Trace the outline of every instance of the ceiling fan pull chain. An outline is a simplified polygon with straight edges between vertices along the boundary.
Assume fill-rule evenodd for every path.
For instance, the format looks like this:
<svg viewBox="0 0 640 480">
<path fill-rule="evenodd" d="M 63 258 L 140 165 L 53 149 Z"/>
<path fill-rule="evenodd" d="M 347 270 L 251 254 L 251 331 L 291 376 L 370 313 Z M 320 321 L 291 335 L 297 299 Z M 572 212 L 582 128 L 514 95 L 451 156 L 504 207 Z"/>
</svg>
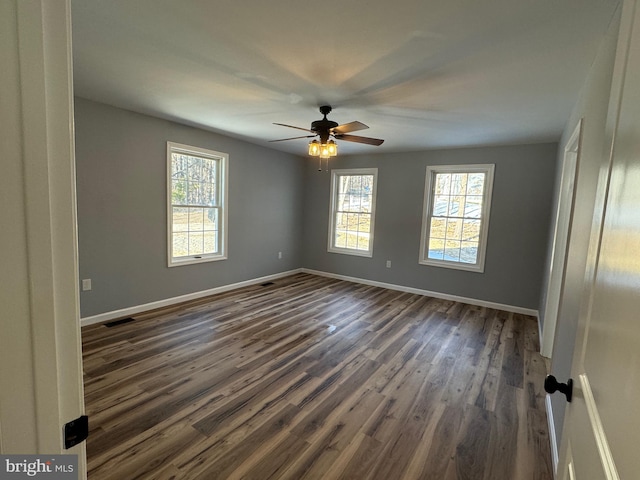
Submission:
<svg viewBox="0 0 640 480">
<path fill-rule="evenodd" d="M 319 164 L 318 171 L 322 171 L 322 159 L 323 158 L 319 157 Z"/>
</svg>

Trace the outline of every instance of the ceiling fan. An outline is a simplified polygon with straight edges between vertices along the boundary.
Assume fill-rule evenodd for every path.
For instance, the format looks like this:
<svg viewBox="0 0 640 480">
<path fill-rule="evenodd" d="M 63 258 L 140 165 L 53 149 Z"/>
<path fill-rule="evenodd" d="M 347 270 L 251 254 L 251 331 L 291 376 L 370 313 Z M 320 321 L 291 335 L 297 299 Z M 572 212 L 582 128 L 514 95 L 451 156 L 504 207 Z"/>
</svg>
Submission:
<svg viewBox="0 0 640 480">
<path fill-rule="evenodd" d="M 319 142 L 315 140 L 311 142 L 309 151 L 310 155 L 323 157 L 320 147 L 328 145 L 335 145 L 333 139 L 378 146 L 382 144 L 385 140 L 373 138 L 351 135 L 348 133 L 369 128 L 368 126 L 360 122 L 356 121 L 340 125 L 336 122 L 327 119 L 327 115 L 332 111 L 332 107 L 327 105 L 319 106 L 319 111 L 325 118 L 312 122 L 310 129 L 278 123 L 273 124 L 305 131 L 313 134 L 270 141 L 275 142 L 304 138 L 308 138 L 319 137 Z M 318 145 L 318 154 L 312 153 L 312 144 Z M 336 146 L 335 153 L 338 151 Z M 335 154 L 329 156 L 335 156 Z"/>
</svg>

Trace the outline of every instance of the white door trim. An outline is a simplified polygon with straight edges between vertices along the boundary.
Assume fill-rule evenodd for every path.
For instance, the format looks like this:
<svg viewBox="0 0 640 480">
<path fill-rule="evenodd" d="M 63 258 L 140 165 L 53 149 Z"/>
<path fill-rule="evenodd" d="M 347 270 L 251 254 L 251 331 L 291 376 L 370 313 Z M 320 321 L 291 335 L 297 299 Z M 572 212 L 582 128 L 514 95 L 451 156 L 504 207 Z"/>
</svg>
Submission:
<svg viewBox="0 0 640 480">
<path fill-rule="evenodd" d="M 594 396 L 586 372 L 579 375 L 580 386 L 585 403 L 591 425 L 603 468 L 606 475 L 606 480 L 620 480 L 610 447 L 609 446 L 606 433 L 605 433 Z"/>
<path fill-rule="evenodd" d="M 0 322 L 1 368 L 0 384 L 0 448 L 3 453 L 28 454 L 78 454 L 79 478 L 86 478 L 86 457 L 84 443 L 67 450 L 63 446 L 63 425 L 84 414 L 79 316 L 74 144 L 70 0 L 4 0 L 0 9 L 2 32 L 0 51 L 4 71 L 0 78 L 11 99 L 4 99 L 0 109 L 3 166 L 7 163 L 9 175 L 2 179 L 2 187 L 9 186 L 15 195 L 2 195 L 4 212 L 0 216 L 0 227 L 9 237 L 12 249 L 5 253 L 13 270 L 0 272 L 1 300 L 12 316 Z M 18 259 L 12 262 L 9 253 Z"/>
<path fill-rule="evenodd" d="M 551 259 L 544 314 L 544 321 L 541 342 L 541 354 L 547 358 L 551 358 L 557 322 L 562 299 L 567 261 L 567 253 L 570 240 L 574 206 L 576 185 L 579 171 L 580 149 L 583 122 L 580 118 L 564 149 L 562 172 L 559 189 L 554 231 Z"/>
</svg>

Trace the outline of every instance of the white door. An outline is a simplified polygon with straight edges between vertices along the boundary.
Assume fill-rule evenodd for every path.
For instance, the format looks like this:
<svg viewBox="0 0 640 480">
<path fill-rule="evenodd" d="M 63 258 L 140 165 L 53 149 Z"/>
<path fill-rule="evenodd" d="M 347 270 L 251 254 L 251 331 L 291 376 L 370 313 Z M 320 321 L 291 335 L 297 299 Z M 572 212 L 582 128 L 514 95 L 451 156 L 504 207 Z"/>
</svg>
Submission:
<svg viewBox="0 0 640 480">
<path fill-rule="evenodd" d="M 0 206 L 0 365 L 0 454 L 78 454 L 79 478 L 86 478 L 86 457 L 83 443 L 67 450 L 64 446 L 63 426 L 84 413 L 79 315 L 72 78 L 70 0 L 0 0 Z"/>
<path fill-rule="evenodd" d="M 636 0 L 628 0 L 623 6 L 609 112 L 607 134 L 611 142 L 610 168 L 602 183 L 602 218 L 595 231 L 588 264 L 591 285 L 589 299 L 581 312 L 572 370 L 574 385 L 573 399 L 568 408 L 563 433 L 558 475 L 559 479 L 621 479 L 628 480 L 640 478 L 640 210 L 640 14 Z"/>
</svg>

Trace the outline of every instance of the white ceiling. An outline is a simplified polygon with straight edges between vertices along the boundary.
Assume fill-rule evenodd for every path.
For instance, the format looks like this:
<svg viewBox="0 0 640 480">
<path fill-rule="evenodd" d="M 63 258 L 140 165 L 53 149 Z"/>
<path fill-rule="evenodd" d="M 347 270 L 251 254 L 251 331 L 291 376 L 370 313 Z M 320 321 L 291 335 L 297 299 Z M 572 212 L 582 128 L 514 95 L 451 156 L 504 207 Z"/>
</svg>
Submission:
<svg viewBox="0 0 640 480">
<path fill-rule="evenodd" d="M 335 108 L 328 118 L 341 123 L 359 120 L 371 128 L 354 134 L 386 139 L 382 147 L 339 142 L 341 153 L 389 152 L 460 146 L 556 141 L 560 136 L 618 0 L 325 0 L 321 2 L 290 0 L 72 0 L 75 92 L 78 96 L 207 129 L 292 153 L 305 154 L 307 139 L 273 143 L 267 141 L 305 133 L 272 124 L 276 122 L 309 128 L 311 121 L 321 118 L 317 106 L 328 103 Z"/>
</svg>

